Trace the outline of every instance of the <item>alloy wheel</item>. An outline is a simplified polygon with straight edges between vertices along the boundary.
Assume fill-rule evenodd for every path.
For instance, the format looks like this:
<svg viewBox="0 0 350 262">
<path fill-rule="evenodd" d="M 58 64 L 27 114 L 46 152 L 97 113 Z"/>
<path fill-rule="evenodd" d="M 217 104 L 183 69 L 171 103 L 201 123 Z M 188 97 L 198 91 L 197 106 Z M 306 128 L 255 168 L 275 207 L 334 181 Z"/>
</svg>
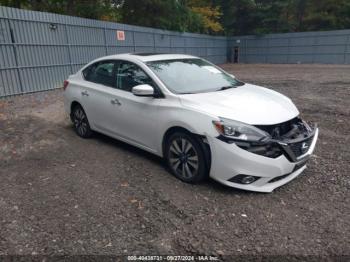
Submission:
<svg viewBox="0 0 350 262">
<path fill-rule="evenodd" d="M 87 134 L 88 130 L 88 122 L 85 113 L 82 108 L 78 107 L 79 108 L 76 108 L 73 115 L 74 117 L 73 121 L 75 126 L 76 130 L 80 136 L 84 136 Z"/>
<path fill-rule="evenodd" d="M 172 168 L 176 173 L 186 179 L 189 179 L 193 177 L 197 174 L 199 166 L 199 162 L 198 153 L 195 148 L 190 141 L 184 138 L 175 138 L 171 143 L 169 150 L 170 150 L 169 155 L 169 161 Z"/>
</svg>

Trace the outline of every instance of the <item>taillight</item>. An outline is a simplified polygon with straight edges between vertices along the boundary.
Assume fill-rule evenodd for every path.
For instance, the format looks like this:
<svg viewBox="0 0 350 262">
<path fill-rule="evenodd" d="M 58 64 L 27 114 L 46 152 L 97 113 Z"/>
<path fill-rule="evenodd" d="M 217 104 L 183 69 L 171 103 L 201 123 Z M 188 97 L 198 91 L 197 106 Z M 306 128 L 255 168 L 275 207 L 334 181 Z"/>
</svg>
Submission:
<svg viewBox="0 0 350 262">
<path fill-rule="evenodd" d="M 69 81 L 65 80 L 64 79 L 63 86 L 63 90 L 67 90 L 66 89 L 69 83 Z"/>
</svg>

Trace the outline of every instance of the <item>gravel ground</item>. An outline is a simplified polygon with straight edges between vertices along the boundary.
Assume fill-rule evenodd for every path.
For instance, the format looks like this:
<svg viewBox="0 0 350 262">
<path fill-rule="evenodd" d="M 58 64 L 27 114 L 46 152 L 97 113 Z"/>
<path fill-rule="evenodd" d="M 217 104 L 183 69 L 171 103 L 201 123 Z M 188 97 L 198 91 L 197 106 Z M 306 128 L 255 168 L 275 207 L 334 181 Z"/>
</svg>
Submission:
<svg viewBox="0 0 350 262">
<path fill-rule="evenodd" d="M 270 194 L 245 192 L 223 186 L 211 180 L 199 185 L 190 185 L 181 182 L 167 172 L 162 160 L 141 150 L 99 134 L 92 139 L 84 140 L 76 136 L 68 119 L 63 110 L 63 104 L 60 90 L 27 95 L 0 100 L 0 255 L 90 255 L 171 254 L 175 255 L 194 254 L 210 254 L 220 256 L 229 261 L 225 255 L 289 255 L 315 257 L 350 255 L 350 177 L 350 130 L 348 121 L 350 116 L 350 67 L 325 65 L 221 65 L 242 80 L 274 89 L 292 98 L 306 120 L 320 125 L 319 141 L 314 155 L 309 162 L 308 169 L 297 179 Z"/>
</svg>

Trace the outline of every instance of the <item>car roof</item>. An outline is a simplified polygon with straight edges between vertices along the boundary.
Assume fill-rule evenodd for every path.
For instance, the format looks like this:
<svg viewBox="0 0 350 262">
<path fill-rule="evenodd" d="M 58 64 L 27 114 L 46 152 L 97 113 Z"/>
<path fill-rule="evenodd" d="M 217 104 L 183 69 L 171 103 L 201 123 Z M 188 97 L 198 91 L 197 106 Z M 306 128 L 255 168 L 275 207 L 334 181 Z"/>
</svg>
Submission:
<svg viewBox="0 0 350 262">
<path fill-rule="evenodd" d="M 136 59 L 143 62 L 158 61 L 165 60 L 184 59 L 199 58 L 194 56 L 182 54 L 170 54 L 150 53 L 130 53 L 126 54 L 119 54 L 103 57 L 103 59 L 124 59 L 131 60 Z"/>
</svg>

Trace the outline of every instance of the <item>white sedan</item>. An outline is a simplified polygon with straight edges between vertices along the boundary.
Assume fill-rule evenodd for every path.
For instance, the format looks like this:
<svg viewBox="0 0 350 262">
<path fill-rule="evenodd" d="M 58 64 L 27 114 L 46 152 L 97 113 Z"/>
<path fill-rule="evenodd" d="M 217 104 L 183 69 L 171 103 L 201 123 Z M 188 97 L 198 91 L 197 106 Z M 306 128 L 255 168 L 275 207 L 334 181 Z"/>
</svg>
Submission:
<svg viewBox="0 0 350 262">
<path fill-rule="evenodd" d="M 272 90 L 239 81 L 233 76 L 205 60 L 194 56 L 173 54 L 145 54 L 125 54 L 108 56 L 97 59 L 88 64 L 64 82 L 64 93 L 65 109 L 70 116 L 77 134 L 84 138 L 90 137 L 94 131 L 105 134 L 165 158 L 172 173 L 183 181 L 193 183 L 200 182 L 209 176 L 223 184 L 240 189 L 263 192 L 270 192 L 297 177 L 306 168 L 305 164 L 314 150 L 318 135 L 318 129 L 310 126 L 300 118 L 298 110 L 289 98 Z"/>
</svg>

